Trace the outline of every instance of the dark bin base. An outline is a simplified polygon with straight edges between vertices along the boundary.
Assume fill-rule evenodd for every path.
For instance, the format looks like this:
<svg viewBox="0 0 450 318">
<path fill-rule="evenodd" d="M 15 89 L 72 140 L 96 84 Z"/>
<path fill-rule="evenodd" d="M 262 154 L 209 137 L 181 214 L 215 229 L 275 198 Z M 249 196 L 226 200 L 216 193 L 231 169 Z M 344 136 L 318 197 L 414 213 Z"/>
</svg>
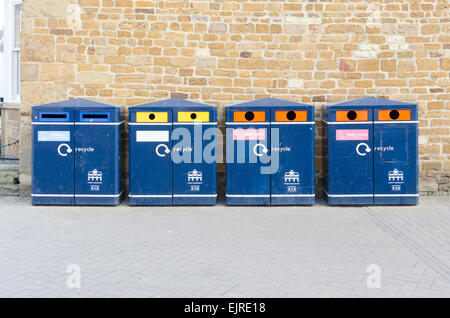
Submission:
<svg viewBox="0 0 450 318">
<path fill-rule="evenodd" d="M 315 202 L 315 197 L 271 197 L 271 205 L 313 205 Z"/>
<path fill-rule="evenodd" d="M 216 205 L 217 201 L 217 197 L 178 197 L 174 196 L 173 199 L 173 205 Z"/>
<path fill-rule="evenodd" d="M 121 201 L 121 197 L 75 197 L 75 205 L 119 205 Z"/>
<path fill-rule="evenodd" d="M 162 206 L 183 205 L 216 205 L 217 201 L 216 197 L 173 197 L 129 197 L 128 199 L 129 205 L 136 206 Z"/>
<path fill-rule="evenodd" d="M 128 197 L 128 201 L 129 205 L 136 206 L 168 206 L 172 205 L 172 197 Z"/>
<path fill-rule="evenodd" d="M 373 196 L 367 197 L 356 197 L 358 196 L 352 197 L 351 196 L 345 197 L 333 197 L 327 196 L 327 201 L 328 205 L 373 205 Z"/>
<path fill-rule="evenodd" d="M 419 202 L 419 197 L 417 196 L 379 196 L 375 195 L 374 200 L 374 204 L 379 205 L 417 205 Z"/>
<path fill-rule="evenodd" d="M 40 197 L 32 196 L 32 200 L 31 201 L 33 205 L 74 205 L 74 198 L 73 196 L 67 197 L 59 197 L 55 196 L 55 197 L 50 196 Z"/>
<path fill-rule="evenodd" d="M 120 204 L 121 198 L 119 197 L 72 197 L 74 196 L 68 197 L 60 197 L 56 196 L 54 197 L 50 196 L 40 197 L 32 196 L 32 204 L 35 205 L 100 205 L 98 206 L 105 205 L 116 205 Z"/>
<path fill-rule="evenodd" d="M 406 196 L 402 195 L 396 196 L 390 196 L 374 195 L 376 196 L 364 197 L 353 197 L 349 196 L 343 197 L 333 197 L 327 196 L 327 203 L 330 205 L 416 205 L 420 202 L 418 196 Z"/>
<path fill-rule="evenodd" d="M 227 197 L 226 200 L 227 205 L 270 205 L 270 196 L 266 196 L 268 197 Z"/>
</svg>

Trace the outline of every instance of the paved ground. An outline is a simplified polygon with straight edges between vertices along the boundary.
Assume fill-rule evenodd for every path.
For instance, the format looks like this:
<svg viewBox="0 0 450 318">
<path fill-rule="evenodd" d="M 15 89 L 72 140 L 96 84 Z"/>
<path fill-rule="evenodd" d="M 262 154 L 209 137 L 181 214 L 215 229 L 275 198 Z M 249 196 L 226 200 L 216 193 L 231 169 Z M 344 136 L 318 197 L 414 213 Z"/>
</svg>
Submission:
<svg viewBox="0 0 450 318">
<path fill-rule="evenodd" d="M 0 197 L 0 297 L 58 296 L 71 297 L 89 296 L 104 297 L 124 296 L 137 297 L 324 297 L 350 296 L 367 297 L 403 296 L 450 297 L 450 197 L 423 197 L 418 207 L 328 207 L 322 202 L 313 207 L 225 207 L 143 207 L 32 207 L 28 198 Z M 380 282 L 380 288 L 368 288 L 372 286 Z M 81 284 L 80 288 L 68 288 L 67 281 L 71 287 Z"/>
</svg>

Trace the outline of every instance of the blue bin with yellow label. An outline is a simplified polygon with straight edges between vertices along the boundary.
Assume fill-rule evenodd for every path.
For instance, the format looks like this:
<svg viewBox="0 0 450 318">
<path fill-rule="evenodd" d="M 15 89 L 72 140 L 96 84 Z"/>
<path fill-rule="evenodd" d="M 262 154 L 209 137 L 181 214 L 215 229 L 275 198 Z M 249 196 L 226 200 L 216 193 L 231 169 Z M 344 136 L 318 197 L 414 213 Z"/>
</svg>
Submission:
<svg viewBox="0 0 450 318">
<path fill-rule="evenodd" d="M 129 205 L 215 205 L 217 200 L 217 164 L 216 160 L 217 128 L 217 110 L 216 106 L 172 98 L 165 100 L 129 107 Z"/>
<path fill-rule="evenodd" d="M 36 106 L 32 107 L 32 204 L 41 204 L 114 205 L 119 203 L 123 191 L 122 174 L 121 145 L 120 137 L 124 127 L 124 112 L 123 107 L 111 105 L 83 99 L 75 99 Z"/>
<path fill-rule="evenodd" d="M 414 204 L 418 204 L 418 113 L 416 104 L 396 101 L 379 98 L 365 97 L 328 106 L 326 124 L 327 133 L 326 194 L 327 200 L 330 205 Z"/>
<path fill-rule="evenodd" d="M 226 151 L 227 171 L 226 200 L 228 205 L 307 205 L 314 204 L 315 199 L 314 182 L 315 178 L 314 165 L 314 106 L 272 98 L 266 98 L 226 107 Z"/>
</svg>

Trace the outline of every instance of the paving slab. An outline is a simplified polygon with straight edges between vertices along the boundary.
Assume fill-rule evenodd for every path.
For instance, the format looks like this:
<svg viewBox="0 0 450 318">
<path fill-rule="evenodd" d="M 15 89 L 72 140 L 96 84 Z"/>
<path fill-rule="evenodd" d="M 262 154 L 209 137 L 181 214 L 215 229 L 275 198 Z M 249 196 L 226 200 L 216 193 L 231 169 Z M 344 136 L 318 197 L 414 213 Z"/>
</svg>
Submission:
<svg viewBox="0 0 450 318">
<path fill-rule="evenodd" d="M 450 197 L 422 197 L 419 206 L 331 207 L 322 202 L 308 207 L 228 207 L 222 204 L 212 207 L 129 207 L 124 203 L 116 207 L 31 206 L 29 197 L 0 197 L 0 297 L 450 297 Z"/>
</svg>

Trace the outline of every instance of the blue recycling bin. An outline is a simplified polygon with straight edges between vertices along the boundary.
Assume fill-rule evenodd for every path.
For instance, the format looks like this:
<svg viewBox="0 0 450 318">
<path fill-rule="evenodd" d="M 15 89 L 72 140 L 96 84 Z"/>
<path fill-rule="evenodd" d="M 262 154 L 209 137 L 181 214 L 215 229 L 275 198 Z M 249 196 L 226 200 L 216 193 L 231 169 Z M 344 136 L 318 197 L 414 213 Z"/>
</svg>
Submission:
<svg viewBox="0 0 450 318">
<path fill-rule="evenodd" d="M 32 107 L 32 204 L 83 205 L 115 205 L 119 203 L 123 190 L 121 179 L 121 148 L 120 135 L 124 127 L 124 112 L 122 107 L 102 103 L 83 99 L 75 99 L 36 106 Z"/>
<path fill-rule="evenodd" d="M 272 98 L 266 98 L 226 107 L 226 181 L 226 201 L 228 205 L 310 205 L 315 203 L 314 140 L 315 121 L 314 116 L 314 106 Z"/>
<path fill-rule="evenodd" d="M 378 98 L 367 97 L 328 106 L 326 123 L 327 135 L 327 170 L 325 194 L 329 205 L 414 204 L 418 204 L 418 113 L 416 104 L 401 102 Z"/>
<path fill-rule="evenodd" d="M 215 205 L 217 200 L 217 164 L 216 160 L 217 126 L 217 110 L 216 106 L 173 98 L 135 106 L 129 108 L 129 205 Z"/>
</svg>

